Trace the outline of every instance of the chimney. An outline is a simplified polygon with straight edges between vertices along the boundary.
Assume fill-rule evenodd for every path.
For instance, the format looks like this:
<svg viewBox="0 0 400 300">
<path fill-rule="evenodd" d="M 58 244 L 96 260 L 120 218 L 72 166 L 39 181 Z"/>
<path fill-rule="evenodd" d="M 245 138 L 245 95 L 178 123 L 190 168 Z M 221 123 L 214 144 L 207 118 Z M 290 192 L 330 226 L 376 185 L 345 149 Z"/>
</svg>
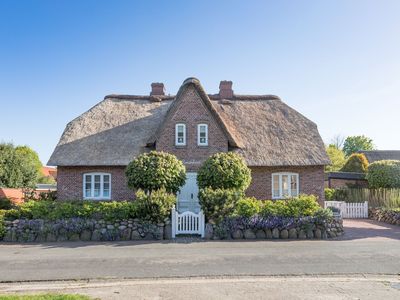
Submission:
<svg viewBox="0 0 400 300">
<path fill-rule="evenodd" d="M 165 91 L 164 84 L 162 83 L 152 83 L 151 86 L 152 89 L 150 95 L 153 96 L 161 96 L 165 95 Z"/>
<path fill-rule="evenodd" d="M 233 98 L 232 81 L 227 81 L 223 80 L 225 81 L 221 81 L 219 87 L 219 95 L 221 99 L 228 99 Z"/>
</svg>

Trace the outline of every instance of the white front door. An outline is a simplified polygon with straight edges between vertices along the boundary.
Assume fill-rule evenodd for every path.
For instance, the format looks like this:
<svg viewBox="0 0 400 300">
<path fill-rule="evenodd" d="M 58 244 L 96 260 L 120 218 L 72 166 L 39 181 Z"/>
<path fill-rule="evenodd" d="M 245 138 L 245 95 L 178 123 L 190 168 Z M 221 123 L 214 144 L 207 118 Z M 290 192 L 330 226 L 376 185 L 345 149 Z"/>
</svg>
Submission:
<svg viewBox="0 0 400 300">
<path fill-rule="evenodd" d="M 178 201 L 177 206 L 178 212 L 183 213 L 181 212 L 189 211 L 197 213 L 200 211 L 200 206 L 198 196 L 198 192 L 199 190 L 197 184 L 197 173 L 190 173 L 190 172 L 186 174 L 186 181 L 184 186 L 180 190 L 177 195 Z"/>
</svg>

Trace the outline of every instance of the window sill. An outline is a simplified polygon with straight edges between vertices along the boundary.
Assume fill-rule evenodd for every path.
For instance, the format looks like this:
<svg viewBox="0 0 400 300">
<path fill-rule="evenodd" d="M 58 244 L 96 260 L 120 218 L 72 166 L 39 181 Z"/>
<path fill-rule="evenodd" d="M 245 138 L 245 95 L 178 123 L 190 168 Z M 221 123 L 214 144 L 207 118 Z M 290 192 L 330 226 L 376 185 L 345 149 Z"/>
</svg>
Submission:
<svg viewBox="0 0 400 300">
<path fill-rule="evenodd" d="M 84 197 L 83 200 L 98 201 L 102 201 L 111 200 L 111 197 L 107 198 L 92 198 Z"/>
</svg>

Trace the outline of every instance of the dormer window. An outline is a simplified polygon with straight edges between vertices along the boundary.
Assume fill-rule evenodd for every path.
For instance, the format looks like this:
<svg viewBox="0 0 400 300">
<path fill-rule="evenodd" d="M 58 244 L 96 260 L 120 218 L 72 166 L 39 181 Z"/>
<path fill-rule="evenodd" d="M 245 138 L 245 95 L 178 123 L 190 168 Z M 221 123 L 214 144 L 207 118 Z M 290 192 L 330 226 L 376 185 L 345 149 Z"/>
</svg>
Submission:
<svg viewBox="0 0 400 300">
<path fill-rule="evenodd" d="M 201 146 L 208 146 L 208 125 L 206 124 L 198 124 L 198 145 Z"/>
<path fill-rule="evenodd" d="M 177 124 L 176 123 L 175 132 L 175 145 L 178 146 L 185 146 L 186 144 L 186 125 L 181 123 Z"/>
</svg>

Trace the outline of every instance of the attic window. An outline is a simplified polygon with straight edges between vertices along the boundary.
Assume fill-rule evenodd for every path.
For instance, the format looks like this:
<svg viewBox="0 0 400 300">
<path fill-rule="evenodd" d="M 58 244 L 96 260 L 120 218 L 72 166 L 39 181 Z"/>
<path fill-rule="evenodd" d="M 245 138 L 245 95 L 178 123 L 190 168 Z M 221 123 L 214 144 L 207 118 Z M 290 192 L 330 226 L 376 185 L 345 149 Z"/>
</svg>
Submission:
<svg viewBox="0 0 400 300">
<path fill-rule="evenodd" d="M 200 146 L 208 146 L 208 125 L 206 124 L 198 124 L 198 144 Z"/>
<path fill-rule="evenodd" d="M 83 191 L 84 199 L 93 200 L 107 200 L 111 199 L 111 174 L 107 173 L 87 173 L 83 175 Z"/>
<path fill-rule="evenodd" d="M 295 173 L 280 173 L 272 173 L 272 199 L 281 199 L 291 197 L 296 197 L 299 193 L 299 174 Z"/>
<path fill-rule="evenodd" d="M 177 124 L 176 123 L 175 132 L 175 145 L 178 146 L 185 146 L 186 144 L 186 125 L 181 123 Z"/>
</svg>

